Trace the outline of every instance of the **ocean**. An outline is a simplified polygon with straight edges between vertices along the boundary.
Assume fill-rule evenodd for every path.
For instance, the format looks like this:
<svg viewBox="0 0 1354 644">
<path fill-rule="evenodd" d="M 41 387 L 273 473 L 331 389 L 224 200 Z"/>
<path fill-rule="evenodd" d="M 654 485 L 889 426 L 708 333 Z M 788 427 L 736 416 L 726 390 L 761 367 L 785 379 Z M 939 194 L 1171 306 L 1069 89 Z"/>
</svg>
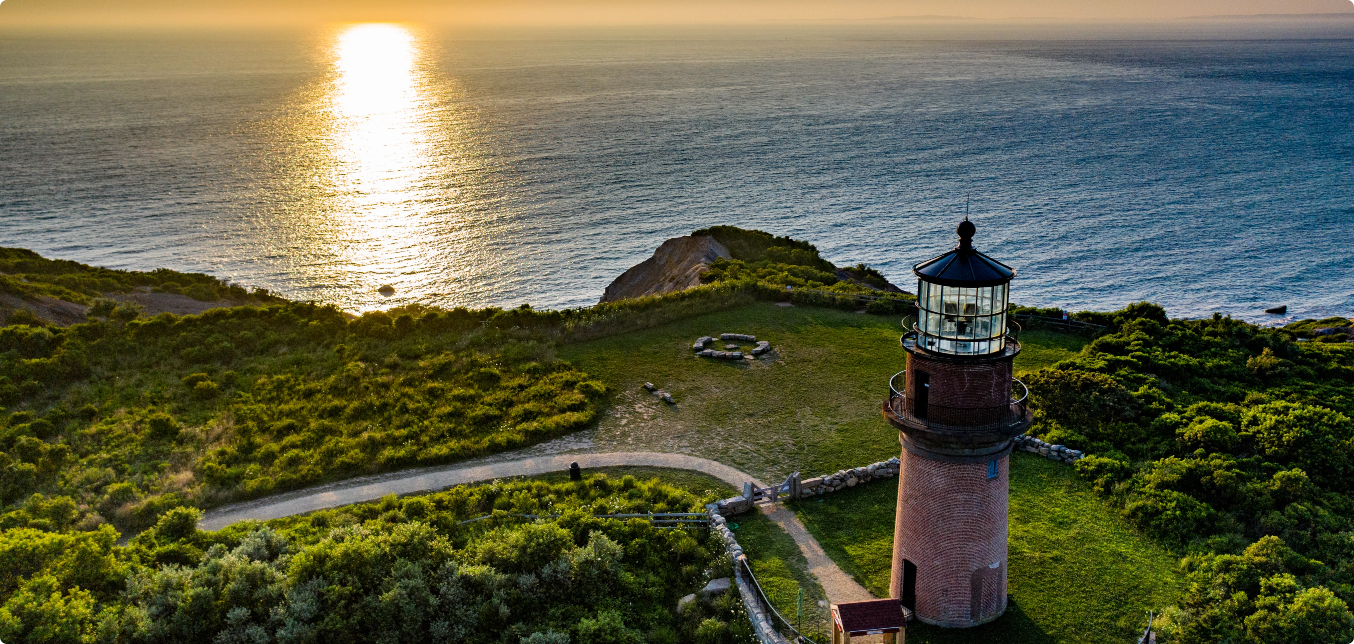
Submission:
<svg viewBox="0 0 1354 644">
<path fill-rule="evenodd" d="M 1259 322 L 1354 314 L 1354 38 L 1182 39 L 916 39 L 886 29 L 785 27 L 731 30 L 466 35 L 403 25 L 346 25 L 304 32 L 157 34 L 6 34 L 0 38 L 0 244 L 117 269 L 197 271 L 358 312 L 417 302 L 447 306 L 578 307 L 595 303 L 608 283 L 667 239 L 710 225 L 731 224 L 809 240 L 836 264 L 868 263 L 906 290 L 916 289 L 910 266 L 951 248 L 966 209 L 977 226 L 976 247 L 1019 269 L 1011 298 L 1020 304 L 1107 311 L 1141 299 L 1161 303 L 1173 317 L 1203 317 L 1217 312 Z M 1290 315 L 1268 317 L 1261 310 L 1282 303 Z"/>
</svg>

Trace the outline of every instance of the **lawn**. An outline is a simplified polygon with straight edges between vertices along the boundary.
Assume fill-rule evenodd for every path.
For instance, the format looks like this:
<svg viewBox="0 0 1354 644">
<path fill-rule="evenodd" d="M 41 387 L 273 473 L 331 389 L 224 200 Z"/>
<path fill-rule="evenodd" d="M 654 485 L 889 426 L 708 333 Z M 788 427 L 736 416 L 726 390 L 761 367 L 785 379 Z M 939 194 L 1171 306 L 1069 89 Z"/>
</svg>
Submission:
<svg viewBox="0 0 1354 644">
<path fill-rule="evenodd" d="M 914 623 L 908 631 L 908 643 L 1095 644 L 1132 641 L 1145 623 L 1145 612 L 1175 603 L 1182 584 L 1175 555 L 1132 530 L 1076 476 L 1071 467 L 1019 452 L 1012 457 L 1011 476 L 1009 556 L 1011 606 L 1002 618 L 988 625 L 968 630 L 945 630 Z M 895 479 L 805 501 L 791 506 L 829 555 L 847 572 L 879 597 L 887 595 L 897 485 Z"/>
<path fill-rule="evenodd" d="M 881 417 L 880 405 L 887 395 L 887 379 L 905 366 L 905 355 L 897 340 L 904 331 L 896 318 L 809 307 L 782 307 L 769 303 L 756 303 L 726 311 L 689 318 L 642 331 L 558 347 L 557 355 L 608 385 L 614 396 L 596 428 L 588 431 L 598 450 L 682 452 L 714 459 L 774 483 L 796 470 L 810 476 L 887 459 L 898 454 L 897 433 Z M 772 343 L 773 352 L 755 361 L 728 362 L 696 357 L 690 347 L 697 337 L 724 333 L 749 333 Z M 1017 370 L 1039 369 L 1076 352 L 1085 341 L 1075 337 L 1042 331 L 1023 334 L 1024 353 L 1017 358 Z M 670 407 L 640 387 L 646 380 L 672 393 L 677 403 Z"/>
<path fill-rule="evenodd" d="M 1016 370 L 1018 374 L 1036 371 L 1076 355 L 1089 341 L 1088 337 L 1042 329 L 1030 329 L 1022 332 L 1019 337 L 1022 346 L 1022 350 L 1015 363 Z"/>
<path fill-rule="evenodd" d="M 807 562 L 793 539 L 776 524 L 759 512 L 732 517 L 730 521 L 738 526 L 734 532 L 745 553 L 764 592 L 780 614 L 790 621 L 800 620 L 798 630 L 805 635 L 821 643 L 829 640 L 828 613 L 820 601 L 825 603 L 825 595 L 815 579 L 807 570 Z M 803 589 L 802 613 L 797 614 L 798 594 Z"/>
</svg>

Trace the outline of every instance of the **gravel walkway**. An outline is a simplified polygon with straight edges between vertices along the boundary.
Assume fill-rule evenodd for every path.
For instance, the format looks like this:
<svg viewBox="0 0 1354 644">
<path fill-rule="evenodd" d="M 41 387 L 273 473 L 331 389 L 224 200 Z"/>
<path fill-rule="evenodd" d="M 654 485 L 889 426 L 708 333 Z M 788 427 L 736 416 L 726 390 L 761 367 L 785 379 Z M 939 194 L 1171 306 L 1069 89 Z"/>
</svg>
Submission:
<svg viewBox="0 0 1354 644">
<path fill-rule="evenodd" d="M 457 485 L 502 478 L 536 475 L 567 470 L 573 461 L 585 469 L 618 466 L 645 466 L 692 470 L 710 475 L 739 490 L 749 481 L 760 487 L 768 487 L 766 483 L 726 465 L 707 459 L 679 454 L 648 452 L 615 452 L 553 455 L 478 464 L 468 463 L 367 477 L 208 510 L 198 525 L 203 530 L 217 530 L 241 521 L 274 519 L 357 503 L 374 501 L 391 494 L 399 495 L 440 490 Z M 818 580 L 831 604 L 875 598 L 835 564 L 792 512 L 779 505 L 763 505 L 760 510 L 792 537 L 807 560 L 809 570 Z"/>
</svg>

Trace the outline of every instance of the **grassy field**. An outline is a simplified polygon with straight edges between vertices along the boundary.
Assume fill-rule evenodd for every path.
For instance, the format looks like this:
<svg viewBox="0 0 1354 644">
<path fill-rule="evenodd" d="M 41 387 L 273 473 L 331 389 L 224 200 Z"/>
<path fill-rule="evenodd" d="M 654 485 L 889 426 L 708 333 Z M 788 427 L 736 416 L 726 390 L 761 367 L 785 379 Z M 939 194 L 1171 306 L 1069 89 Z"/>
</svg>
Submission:
<svg viewBox="0 0 1354 644">
<path fill-rule="evenodd" d="M 1020 335 L 1022 350 L 1016 361 L 1017 374 L 1030 372 L 1047 367 L 1077 354 L 1088 341 L 1085 337 L 1040 329 L 1024 330 Z"/>
<path fill-rule="evenodd" d="M 700 316 L 642 331 L 559 347 L 557 354 L 604 383 L 614 392 L 612 402 L 591 437 L 600 449 L 681 452 L 715 459 L 773 483 L 798 469 L 807 477 L 890 458 L 898 453 L 897 433 L 882 420 L 880 405 L 887 395 L 887 379 L 905 366 L 905 355 L 897 341 L 903 330 L 896 318 L 804 307 L 781 307 L 766 302 Z M 729 362 L 696 357 L 690 347 L 697 337 L 722 333 L 748 333 L 772 342 L 773 352 L 755 361 Z M 1018 370 L 1030 370 L 1049 365 L 1079 350 L 1084 339 L 1037 330 L 1021 335 L 1025 349 L 1017 361 Z M 672 393 L 678 404 L 669 407 L 641 388 L 646 380 Z"/>
<path fill-rule="evenodd" d="M 1145 622 L 1145 610 L 1173 604 L 1181 588 L 1176 556 L 1130 529 L 1067 466 L 1019 452 L 1012 459 L 1010 508 L 1009 589 L 1013 602 L 1002 618 L 985 626 L 959 631 L 938 629 L 914 623 L 907 635 L 909 643 L 961 644 L 999 642 L 1015 644 L 1095 644 L 1132 641 Z M 887 596 L 897 480 L 860 486 L 825 498 L 807 500 L 792 507 L 828 553 L 845 570 L 878 596 Z"/>
</svg>

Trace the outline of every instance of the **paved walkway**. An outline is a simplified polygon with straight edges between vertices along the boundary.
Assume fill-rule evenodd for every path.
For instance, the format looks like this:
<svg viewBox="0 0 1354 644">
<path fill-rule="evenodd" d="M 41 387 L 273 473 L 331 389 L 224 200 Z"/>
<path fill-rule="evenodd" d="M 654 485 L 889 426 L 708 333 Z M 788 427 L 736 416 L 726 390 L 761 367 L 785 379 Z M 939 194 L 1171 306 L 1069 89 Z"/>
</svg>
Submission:
<svg viewBox="0 0 1354 644">
<path fill-rule="evenodd" d="M 476 465 L 466 464 L 369 477 L 218 508 L 206 512 L 199 525 L 203 530 L 217 530 L 241 521 L 274 519 L 357 503 L 374 501 L 391 494 L 399 495 L 439 490 L 458 485 L 501 478 L 536 475 L 567 470 L 573 461 L 585 469 L 618 466 L 646 466 L 693 470 L 713 476 L 740 491 L 748 480 L 760 487 L 768 487 L 766 483 L 738 470 L 712 460 L 680 454 L 648 452 L 615 452 L 544 456 Z M 763 505 L 760 510 L 792 537 L 807 560 L 809 570 L 818 580 L 829 602 L 836 603 L 874 599 L 872 595 L 836 565 L 792 512 L 779 505 Z"/>
</svg>

